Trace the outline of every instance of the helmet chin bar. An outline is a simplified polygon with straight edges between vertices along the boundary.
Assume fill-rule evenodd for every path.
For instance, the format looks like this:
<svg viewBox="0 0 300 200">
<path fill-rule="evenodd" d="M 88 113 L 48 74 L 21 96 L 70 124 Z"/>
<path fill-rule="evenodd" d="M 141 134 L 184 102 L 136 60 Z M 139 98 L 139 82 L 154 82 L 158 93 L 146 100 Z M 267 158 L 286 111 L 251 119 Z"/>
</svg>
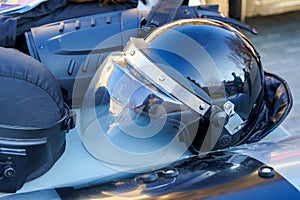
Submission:
<svg viewBox="0 0 300 200">
<path fill-rule="evenodd" d="M 131 38 L 127 48 L 125 50 L 125 59 L 129 65 L 133 67 L 136 71 L 152 82 L 156 87 L 164 90 L 170 95 L 174 97 L 188 106 L 198 113 L 203 116 L 207 113 L 211 106 L 211 105 L 192 92 L 193 90 L 185 87 L 180 84 L 161 69 L 158 65 L 153 63 L 145 54 L 142 50 L 149 48 L 143 39 Z"/>
<path fill-rule="evenodd" d="M 224 110 L 228 117 L 229 118 L 227 124 L 225 126 L 226 130 L 232 135 L 233 135 L 244 127 L 246 123 L 246 121 L 242 121 L 244 120 L 235 112 L 234 108 L 234 104 L 232 102 L 228 101 L 224 104 Z"/>
</svg>

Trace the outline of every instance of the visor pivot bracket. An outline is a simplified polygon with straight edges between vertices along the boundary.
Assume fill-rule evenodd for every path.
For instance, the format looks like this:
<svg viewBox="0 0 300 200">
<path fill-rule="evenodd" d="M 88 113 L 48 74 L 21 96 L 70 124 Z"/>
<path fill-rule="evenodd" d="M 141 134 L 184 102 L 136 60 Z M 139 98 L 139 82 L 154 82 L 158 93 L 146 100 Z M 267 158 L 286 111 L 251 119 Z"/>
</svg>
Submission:
<svg viewBox="0 0 300 200">
<path fill-rule="evenodd" d="M 234 109 L 235 107 L 235 106 L 232 102 L 228 101 L 223 105 L 224 109 L 224 110 L 228 117 L 228 121 L 226 125 L 225 126 L 226 130 L 232 135 L 233 135 L 244 127 L 245 123 L 241 117 L 240 117 L 238 113 L 236 113 Z"/>
<path fill-rule="evenodd" d="M 233 115 L 234 109 L 234 104 L 232 104 L 232 103 L 228 101 L 228 103 L 227 101 L 224 105 L 224 109 L 228 116 L 229 114 L 229 117 L 232 113 Z"/>
</svg>

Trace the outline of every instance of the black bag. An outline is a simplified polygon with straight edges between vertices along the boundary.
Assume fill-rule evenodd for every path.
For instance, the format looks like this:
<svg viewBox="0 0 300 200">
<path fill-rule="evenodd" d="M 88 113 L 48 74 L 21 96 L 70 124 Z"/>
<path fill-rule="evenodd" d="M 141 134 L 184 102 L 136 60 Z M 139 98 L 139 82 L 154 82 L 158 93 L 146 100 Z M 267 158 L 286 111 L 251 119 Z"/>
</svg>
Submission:
<svg viewBox="0 0 300 200">
<path fill-rule="evenodd" d="M 65 134 L 69 129 L 74 127 L 74 120 L 63 100 L 60 88 L 56 80 L 49 70 L 36 60 L 14 49 L 7 49 L 0 47 L 0 106 L 1 110 L 0 121 L 0 192 L 14 192 L 22 186 L 24 182 L 40 176 L 50 168 L 62 154 L 65 148 Z"/>
<path fill-rule="evenodd" d="M 43 2 L 31 10 L 23 13 L 12 13 L 8 14 L 0 15 L 0 46 L 8 47 L 9 46 L 11 47 L 17 45 L 18 41 L 17 37 L 30 30 L 31 28 L 41 26 L 53 22 L 79 17 L 101 13 L 109 12 L 133 8 L 137 6 L 138 0 L 126 0 L 126 2 L 120 3 L 112 3 L 107 6 L 101 6 L 98 1 L 90 1 L 79 3 L 74 3 L 67 0 L 48 0 Z"/>
<path fill-rule="evenodd" d="M 81 105 L 83 97 L 92 77 L 106 56 L 113 51 L 122 51 L 131 37 L 144 37 L 151 33 L 155 28 L 177 19 L 192 18 L 208 18 L 220 20 L 238 26 L 247 30 L 252 31 L 251 27 L 236 20 L 224 17 L 218 12 L 218 6 L 192 6 L 182 5 L 183 0 L 159 0 L 155 6 L 150 11 L 143 11 L 136 9 L 130 9 L 122 11 L 109 12 L 77 18 L 57 22 L 34 28 L 25 33 L 26 40 L 30 55 L 45 65 L 57 79 L 61 86 L 66 103 L 73 107 L 77 107 Z"/>
</svg>

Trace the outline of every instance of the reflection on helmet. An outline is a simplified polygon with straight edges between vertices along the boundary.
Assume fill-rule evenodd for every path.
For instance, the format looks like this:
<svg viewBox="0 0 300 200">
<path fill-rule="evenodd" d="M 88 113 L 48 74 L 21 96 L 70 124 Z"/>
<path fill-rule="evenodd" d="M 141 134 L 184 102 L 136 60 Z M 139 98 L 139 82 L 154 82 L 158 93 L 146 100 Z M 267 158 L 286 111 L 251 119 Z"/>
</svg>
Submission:
<svg viewBox="0 0 300 200">
<path fill-rule="evenodd" d="M 111 54 L 101 66 L 92 81 L 86 95 L 81 112 L 81 129 L 80 133 L 82 141 L 91 154 L 104 162 L 132 169 L 133 166 L 140 168 L 144 165 L 153 165 L 161 159 L 167 163 L 175 160 L 188 150 L 192 152 L 201 152 L 224 148 L 242 143 L 250 136 L 256 124 L 254 119 L 263 109 L 263 83 L 264 77 L 259 57 L 246 37 L 230 26 L 217 21 L 200 19 L 187 19 L 177 21 L 158 28 L 145 39 L 132 38 L 123 52 Z"/>
</svg>

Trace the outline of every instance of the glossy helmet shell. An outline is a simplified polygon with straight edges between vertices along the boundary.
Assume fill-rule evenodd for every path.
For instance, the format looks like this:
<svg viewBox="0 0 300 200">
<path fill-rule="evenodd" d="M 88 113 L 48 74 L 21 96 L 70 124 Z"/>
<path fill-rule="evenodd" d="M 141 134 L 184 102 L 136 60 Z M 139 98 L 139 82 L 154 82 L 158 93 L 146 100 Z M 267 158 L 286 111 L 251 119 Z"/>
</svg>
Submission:
<svg viewBox="0 0 300 200">
<path fill-rule="evenodd" d="M 185 19 L 168 24 L 157 29 L 146 38 L 146 42 L 149 46 L 151 50 L 149 52 L 154 52 L 172 68 L 187 80 L 195 90 L 191 91 L 200 98 L 211 104 L 210 110 L 205 116 L 200 119 L 198 131 L 191 148 L 197 151 L 208 148 L 219 149 L 239 144 L 250 136 L 259 112 L 263 109 L 263 92 L 264 75 L 260 58 L 253 46 L 246 37 L 241 32 L 229 25 L 219 21 L 204 19 Z M 205 93 L 197 92 L 199 89 Z M 149 57 L 151 58 L 151 53 L 149 53 Z M 174 79 L 179 80 L 175 76 Z"/>
</svg>

